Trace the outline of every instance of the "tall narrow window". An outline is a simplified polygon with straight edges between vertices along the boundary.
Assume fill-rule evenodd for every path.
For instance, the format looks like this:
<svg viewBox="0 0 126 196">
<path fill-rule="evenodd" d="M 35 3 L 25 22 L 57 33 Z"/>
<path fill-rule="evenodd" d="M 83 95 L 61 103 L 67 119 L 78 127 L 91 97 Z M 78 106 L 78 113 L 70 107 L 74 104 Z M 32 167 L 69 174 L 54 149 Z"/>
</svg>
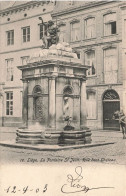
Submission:
<svg viewBox="0 0 126 196">
<path fill-rule="evenodd" d="M 6 92 L 6 115 L 13 115 L 13 92 Z"/>
<path fill-rule="evenodd" d="M 69 1 L 68 2 L 69 5 L 74 5 L 74 0 L 71 0 Z"/>
<path fill-rule="evenodd" d="M 124 21 L 124 37 L 126 40 L 126 18 Z"/>
<path fill-rule="evenodd" d="M 80 22 L 75 22 L 71 23 L 71 41 L 76 41 L 80 40 Z"/>
<path fill-rule="evenodd" d="M 45 36 L 47 36 L 47 25 L 46 24 L 42 25 L 44 24 L 40 24 L 40 39 L 41 39 Z"/>
<path fill-rule="evenodd" d="M 76 52 L 78 60 L 79 58 L 80 60 L 81 56 L 79 52 L 78 52 Z"/>
<path fill-rule="evenodd" d="M 95 56 L 95 52 L 96 51 L 92 50 L 85 53 L 85 64 L 89 66 L 92 66 L 88 69 L 87 74 L 89 76 L 91 76 L 96 74 L 96 65 Z"/>
<path fill-rule="evenodd" d="M 29 26 L 27 27 L 22 28 L 23 40 L 23 42 L 29 42 L 30 40 L 30 27 Z"/>
<path fill-rule="evenodd" d="M 13 63 L 13 59 L 6 59 L 6 80 L 9 81 L 13 81 L 14 77 L 14 72 Z"/>
<path fill-rule="evenodd" d="M 28 62 L 30 57 L 28 56 L 24 56 L 22 57 L 21 58 L 21 65 L 26 65 Z"/>
<path fill-rule="evenodd" d="M 117 83 L 117 69 L 118 71 L 117 62 L 117 55 L 116 48 L 107 48 L 109 49 L 105 49 L 104 52 L 104 75 L 105 83 Z"/>
<path fill-rule="evenodd" d="M 88 39 L 96 37 L 95 36 L 95 18 L 89 18 L 85 20 L 85 38 Z"/>
<path fill-rule="evenodd" d="M 59 42 L 65 42 L 66 28 L 66 26 L 65 25 L 61 25 L 60 27 L 59 36 Z"/>
<path fill-rule="evenodd" d="M 14 43 L 14 30 L 11 30 L 6 32 L 7 34 L 7 45 L 13 45 Z"/>
<path fill-rule="evenodd" d="M 96 93 L 94 92 L 88 92 L 87 95 L 87 118 L 90 119 L 96 119 Z"/>
<path fill-rule="evenodd" d="M 109 35 L 116 34 L 117 29 L 116 28 L 116 13 L 112 13 L 104 15 L 104 34 L 105 36 Z"/>
</svg>

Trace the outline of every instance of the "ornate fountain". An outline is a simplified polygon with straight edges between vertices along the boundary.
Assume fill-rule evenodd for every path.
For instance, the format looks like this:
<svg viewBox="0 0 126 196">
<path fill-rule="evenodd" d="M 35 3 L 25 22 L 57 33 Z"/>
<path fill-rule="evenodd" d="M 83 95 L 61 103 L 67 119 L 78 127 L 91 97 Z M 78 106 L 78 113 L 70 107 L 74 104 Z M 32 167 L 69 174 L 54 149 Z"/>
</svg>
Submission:
<svg viewBox="0 0 126 196">
<path fill-rule="evenodd" d="M 17 67 L 22 71 L 23 91 L 23 126 L 17 130 L 17 135 L 16 142 L 20 143 L 39 144 L 49 144 L 68 145 L 83 144 L 91 142 L 91 132 L 86 126 L 86 70 L 89 68 L 83 64 L 79 58 L 78 60 L 76 53 L 72 52 L 72 48 L 70 47 L 68 43 L 57 43 L 58 38 L 53 36 L 53 43 L 50 44 L 50 36 L 45 37 L 43 43 L 45 43 L 38 53 L 33 55 L 30 59 L 27 65 Z M 53 25 L 50 28 L 50 34 L 52 28 L 55 33 Z"/>
</svg>

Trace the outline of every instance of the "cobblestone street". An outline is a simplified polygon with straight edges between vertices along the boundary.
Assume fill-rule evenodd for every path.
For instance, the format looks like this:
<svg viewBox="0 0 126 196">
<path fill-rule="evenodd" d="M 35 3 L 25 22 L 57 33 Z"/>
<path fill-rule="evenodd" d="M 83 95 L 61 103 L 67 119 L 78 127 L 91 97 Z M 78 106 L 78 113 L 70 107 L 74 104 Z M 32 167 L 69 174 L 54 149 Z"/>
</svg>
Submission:
<svg viewBox="0 0 126 196">
<path fill-rule="evenodd" d="M 122 134 L 121 132 L 113 131 L 104 131 L 101 130 L 97 131 L 92 131 L 92 140 L 97 142 L 102 141 L 112 141 L 116 143 L 102 146 L 97 146 L 88 148 L 74 149 L 64 150 L 53 152 L 55 151 L 39 151 L 23 149 L 15 148 L 4 147 L 0 146 L 1 160 L 1 162 L 6 163 L 15 163 L 20 162 L 30 164 L 35 162 L 37 164 L 41 164 L 45 162 L 51 163 L 56 162 L 78 162 L 76 161 L 85 162 L 99 162 L 117 164 L 126 164 L 125 149 L 125 142 L 126 140 L 122 139 Z M 9 132 L 3 132 L 3 134 L 1 134 L 1 140 L 4 140 L 4 138 L 9 139 L 11 140 L 15 138 L 15 133 L 13 132 L 7 133 Z"/>
</svg>

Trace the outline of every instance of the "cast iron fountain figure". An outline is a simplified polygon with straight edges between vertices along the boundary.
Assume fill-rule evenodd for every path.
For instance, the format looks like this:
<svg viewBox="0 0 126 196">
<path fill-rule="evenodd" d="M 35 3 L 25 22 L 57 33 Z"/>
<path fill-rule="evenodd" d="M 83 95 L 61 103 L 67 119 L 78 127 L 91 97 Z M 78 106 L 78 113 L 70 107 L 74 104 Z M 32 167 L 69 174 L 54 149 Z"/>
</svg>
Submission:
<svg viewBox="0 0 126 196">
<path fill-rule="evenodd" d="M 65 122 L 66 120 L 67 124 L 64 128 L 64 130 L 74 130 L 74 128 L 75 127 L 71 126 L 72 117 L 66 116 L 64 119 Z"/>
<path fill-rule="evenodd" d="M 59 40 L 58 34 L 59 30 L 58 26 L 56 25 L 55 25 L 54 21 L 51 20 L 46 23 L 45 24 L 42 18 L 43 17 L 39 17 L 39 20 L 41 20 L 43 26 L 45 26 L 46 31 L 42 37 L 43 44 L 42 47 L 43 49 L 47 49 L 53 44 L 57 44 Z"/>
</svg>

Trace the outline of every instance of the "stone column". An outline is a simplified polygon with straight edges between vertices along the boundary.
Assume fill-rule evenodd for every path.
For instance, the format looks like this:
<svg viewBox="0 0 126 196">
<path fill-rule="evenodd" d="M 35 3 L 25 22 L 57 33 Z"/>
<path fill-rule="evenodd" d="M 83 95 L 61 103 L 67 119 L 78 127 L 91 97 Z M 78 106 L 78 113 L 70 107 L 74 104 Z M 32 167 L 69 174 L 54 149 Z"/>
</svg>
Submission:
<svg viewBox="0 0 126 196">
<path fill-rule="evenodd" d="M 23 81 L 23 97 L 22 101 L 23 99 L 22 108 L 23 106 L 22 110 L 22 114 L 23 126 L 27 126 L 28 124 L 28 82 L 27 81 Z"/>
<path fill-rule="evenodd" d="M 51 128 L 55 128 L 56 126 L 56 105 L 55 100 L 56 102 L 55 97 L 55 77 L 51 77 L 50 79 L 49 77 L 49 127 Z"/>
<path fill-rule="evenodd" d="M 86 126 L 87 122 L 86 117 L 86 81 L 85 80 L 81 80 L 81 96 L 80 100 L 81 98 L 80 103 L 80 127 Z"/>
</svg>

